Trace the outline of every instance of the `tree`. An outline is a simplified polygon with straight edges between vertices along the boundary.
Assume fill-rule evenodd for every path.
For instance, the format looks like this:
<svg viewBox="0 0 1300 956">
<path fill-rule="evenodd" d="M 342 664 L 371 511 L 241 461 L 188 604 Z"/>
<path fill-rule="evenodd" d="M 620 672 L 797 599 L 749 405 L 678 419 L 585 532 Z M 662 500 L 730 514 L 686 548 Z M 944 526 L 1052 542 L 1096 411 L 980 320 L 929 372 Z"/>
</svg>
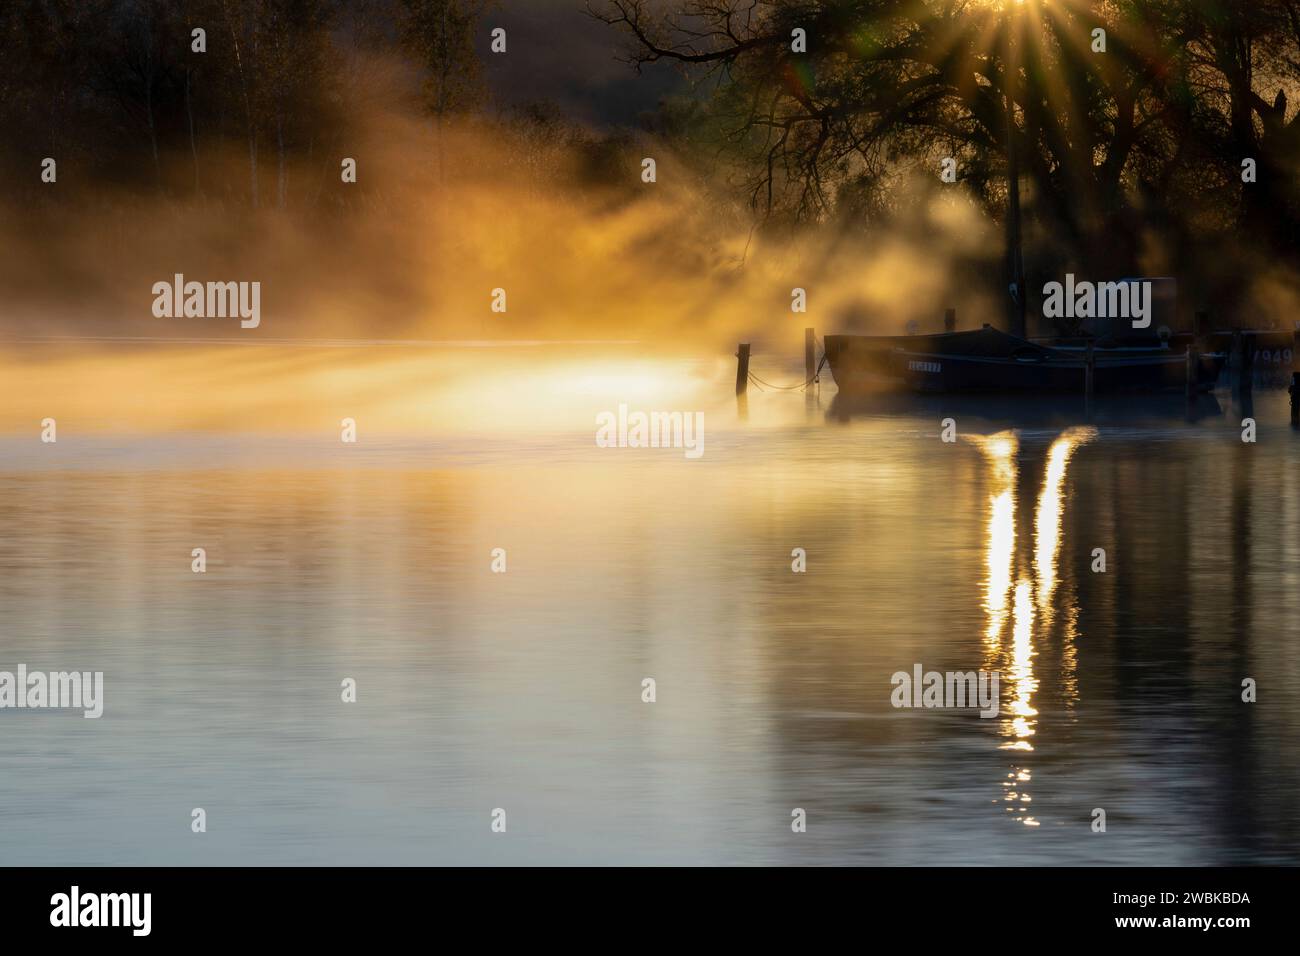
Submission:
<svg viewBox="0 0 1300 956">
<path fill-rule="evenodd" d="M 243 109 L 249 157 L 250 179 L 250 202 L 255 209 L 259 207 L 260 199 L 258 164 L 259 154 L 259 135 L 263 103 L 261 86 L 258 82 L 262 67 L 261 59 L 262 35 L 257 15 L 258 0 L 221 0 L 224 23 L 230 39 L 239 91 Z"/>
<path fill-rule="evenodd" d="M 325 38 L 332 11 L 322 0 L 265 0 L 260 9 L 259 25 L 265 38 L 263 67 L 269 123 L 273 125 L 277 149 L 277 204 L 281 209 L 286 205 L 287 185 L 286 145 L 294 138 L 300 107 L 309 102 L 327 82 L 327 46 Z"/>
<path fill-rule="evenodd" d="M 1224 184 L 1239 165 L 1241 143 L 1251 143 L 1259 117 L 1281 143 L 1286 98 L 1263 100 L 1254 90 L 1271 38 L 1294 26 L 1296 0 L 1264 0 L 1270 15 L 1207 13 L 1239 6 L 1200 0 L 1031 0 L 1013 5 L 985 0 L 679 0 L 668 14 L 656 15 L 647 0 L 592 0 L 590 13 L 625 32 L 633 65 L 670 60 L 714 84 L 704 112 L 745 169 L 752 202 L 767 210 L 785 206 L 804 219 L 825 216 L 847 192 L 867 193 L 885 205 L 894 175 L 906 164 L 936 168 L 940 157 L 957 158 L 961 180 L 995 217 L 1005 209 L 1006 159 L 1013 145 L 1031 196 L 1027 209 L 1043 236 L 1065 241 L 1073 260 L 1101 275 L 1128 274 L 1139 254 L 1140 220 L 1157 203 L 1178 211 L 1180 185 L 1196 191 L 1206 179 Z M 1199 193 L 1202 207 L 1224 224 L 1237 218 L 1228 194 Z M 1093 29 L 1106 29 L 1105 53 L 1093 50 Z M 807 35 L 807 53 L 791 49 L 796 28 Z M 1224 82 L 1230 94 L 1221 106 L 1211 88 Z M 1294 172 L 1274 168 L 1277 179 L 1294 184 Z"/>
<path fill-rule="evenodd" d="M 479 63 L 474 47 L 474 35 L 480 18 L 487 6 L 487 0 L 402 0 L 402 14 L 399 27 L 402 44 L 416 59 L 425 72 L 423 91 L 426 106 L 434 116 L 438 145 L 438 165 L 440 178 L 443 170 L 443 125 L 449 115 L 462 112 L 478 104 L 483 95 Z"/>
</svg>

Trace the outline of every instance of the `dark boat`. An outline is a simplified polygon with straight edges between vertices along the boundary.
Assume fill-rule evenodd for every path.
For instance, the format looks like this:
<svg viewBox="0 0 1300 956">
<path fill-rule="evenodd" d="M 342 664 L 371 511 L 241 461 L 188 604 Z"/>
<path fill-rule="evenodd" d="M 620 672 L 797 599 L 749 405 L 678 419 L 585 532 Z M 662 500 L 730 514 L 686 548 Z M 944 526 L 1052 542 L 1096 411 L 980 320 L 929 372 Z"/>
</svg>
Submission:
<svg viewBox="0 0 1300 956">
<path fill-rule="evenodd" d="M 826 335 L 825 358 L 840 392 L 850 396 L 899 387 L 921 392 L 954 393 L 966 392 L 1047 393 L 1065 394 L 1147 392 L 1181 389 L 1193 396 L 1213 389 L 1228 358 L 1221 345 L 1237 350 L 1238 362 L 1248 368 L 1259 355 L 1289 366 L 1294 356 L 1281 332 L 1240 333 L 1221 343 L 1222 336 L 1194 325 L 1191 333 L 1176 331 L 1176 281 L 1173 277 L 1127 278 L 1118 281 L 1150 283 L 1152 312 L 1145 326 L 1132 326 L 1125 311 L 1104 311 L 1083 339 L 1031 339 L 1027 337 L 1027 287 L 1021 242 L 1019 188 L 1014 135 L 1006 136 L 1008 167 L 1007 251 L 1010 335 L 985 324 L 981 329 L 906 336 Z M 1015 127 L 1014 115 L 1008 102 L 1008 131 Z"/>
<path fill-rule="evenodd" d="M 826 358 L 840 391 L 855 394 L 898 386 L 924 392 L 996 391 L 1084 393 L 1089 358 L 1087 345 L 1047 344 L 1007 334 L 986 325 L 978 330 L 907 336 L 827 335 L 825 341 Z M 1152 391 L 1187 387 L 1187 356 L 1160 343 L 1152 346 L 1122 345 L 1092 348 L 1093 390 L 1097 392 Z M 1211 390 L 1217 380 L 1225 358 L 1221 353 L 1198 356 L 1193 386 L 1195 391 Z"/>
</svg>

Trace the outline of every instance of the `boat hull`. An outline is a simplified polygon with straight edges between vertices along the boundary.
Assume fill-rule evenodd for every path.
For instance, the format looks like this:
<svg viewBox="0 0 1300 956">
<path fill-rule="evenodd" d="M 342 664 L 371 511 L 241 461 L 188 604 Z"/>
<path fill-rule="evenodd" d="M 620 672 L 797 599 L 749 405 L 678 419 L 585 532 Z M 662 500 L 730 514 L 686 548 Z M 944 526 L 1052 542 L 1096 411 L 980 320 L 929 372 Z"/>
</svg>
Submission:
<svg viewBox="0 0 1300 956">
<path fill-rule="evenodd" d="M 826 356 L 835 382 L 841 391 L 853 393 L 899 388 L 923 392 L 1017 392 L 1082 393 L 1085 389 L 1088 362 L 1085 349 L 1051 347 L 986 328 L 982 330 L 908 337 L 826 336 Z M 1093 392 L 1155 391 L 1186 388 L 1186 356 L 1163 348 L 1096 349 L 1093 353 Z M 1222 366 L 1222 355 L 1208 355 L 1198 358 L 1194 388 L 1199 392 L 1213 387 Z"/>
</svg>

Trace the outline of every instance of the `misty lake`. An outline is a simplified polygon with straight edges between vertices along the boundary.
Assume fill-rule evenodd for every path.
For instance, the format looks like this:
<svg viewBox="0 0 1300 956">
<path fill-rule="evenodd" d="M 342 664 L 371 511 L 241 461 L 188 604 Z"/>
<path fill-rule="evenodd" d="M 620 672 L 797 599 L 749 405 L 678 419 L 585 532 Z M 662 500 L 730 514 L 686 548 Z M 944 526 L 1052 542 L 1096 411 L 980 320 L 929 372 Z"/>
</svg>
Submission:
<svg viewBox="0 0 1300 956">
<path fill-rule="evenodd" d="M 1194 422 L 1120 402 L 1090 424 L 1040 408 L 993 412 L 968 402 L 839 403 L 828 375 L 818 395 L 751 391 L 744 420 L 732 400 L 733 361 L 500 349 L 475 352 L 476 369 L 420 391 L 400 384 L 426 378 L 419 357 L 277 355 L 273 349 L 235 350 L 241 396 L 331 362 L 297 398 L 309 413 L 250 407 L 217 422 L 224 396 L 130 371 L 89 384 L 78 365 L 45 367 L 8 400 L 0 446 L 0 669 L 104 671 L 104 714 L 0 709 L 0 859 L 9 864 L 1231 864 L 1300 862 L 1300 660 L 1300 435 L 1287 428 L 1285 393 L 1257 392 L 1258 441 L 1245 445 L 1230 407 Z M 1001 674 L 1001 714 L 891 706 L 891 674 L 923 669 Z M 597 415 L 637 409 L 704 412 L 704 453 L 596 445 Z M 789 383 L 803 372 L 755 362 L 764 375 Z M 36 422 L 58 418 L 58 443 L 42 444 Z M 357 443 L 339 442 L 339 420 L 356 418 Z M 952 414 L 960 440 L 940 441 L 940 418 Z M 205 809 L 207 833 L 191 832 L 192 809 Z M 356 703 L 340 700 L 344 679 L 356 680 Z M 206 572 L 191 571 L 193 548 L 205 549 Z M 1244 679 L 1257 682 L 1257 703 L 1242 702 Z M 794 809 L 806 811 L 807 832 L 791 832 Z M 494 809 L 506 811 L 506 833 L 491 831 Z M 504 549 L 506 572 L 493 573 L 493 549 Z"/>
</svg>

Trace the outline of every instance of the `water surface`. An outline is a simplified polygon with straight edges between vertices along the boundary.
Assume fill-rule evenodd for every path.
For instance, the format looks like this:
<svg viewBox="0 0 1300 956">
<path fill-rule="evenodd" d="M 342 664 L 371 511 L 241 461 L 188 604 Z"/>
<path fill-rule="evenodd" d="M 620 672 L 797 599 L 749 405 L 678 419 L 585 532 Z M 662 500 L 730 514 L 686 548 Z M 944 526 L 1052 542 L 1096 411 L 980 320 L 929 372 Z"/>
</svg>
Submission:
<svg viewBox="0 0 1300 956">
<path fill-rule="evenodd" d="M 1300 612 L 1300 438 L 1285 426 L 1285 395 L 1256 395 L 1259 441 L 1243 445 L 1233 410 L 1195 422 L 1112 407 L 1091 428 L 1066 414 L 982 419 L 978 406 L 954 404 L 959 441 L 940 441 L 942 403 L 845 406 L 828 382 L 818 397 L 756 392 L 738 419 L 726 361 L 637 360 L 637 377 L 544 355 L 518 357 L 531 370 L 505 399 L 461 382 L 431 398 L 428 422 L 385 430 L 386 397 L 332 396 L 317 428 L 131 430 L 129 415 L 112 412 L 116 428 L 81 430 L 63 417 L 55 446 L 12 428 L 0 442 L 0 669 L 104 670 L 105 715 L 0 710 L 0 860 L 10 864 L 324 864 L 555 863 L 1214 864 L 1300 861 L 1298 647 Z M 890 676 L 920 663 L 928 670 L 992 670 L 1002 674 L 1002 714 L 892 708 Z M 594 415 L 618 406 L 706 411 L 706 452 L 595 447 Z M 351 400 L 365 408 L 357 445 L 339 443 L 336 422 Z M 206 809 L 208 833 L 190 832 L 191 808 Z M 1258 681 L 1259 703 L 1240 701 L 1245 677 Z M 358 702 L 340 701 L 342 678 L 357 680 Z M 492 809 L 507 810 L 507 833 L 490 832 Z M 208 553 L 207 573 L 190 572 L 194 547 Z M 794 807 L 807 810 L 807 833 L 790 831 Z M 507 573 L 491 572 L 492 549 L 506 549 Z M 1106 809 L 1107 833 L 1091 832 L 1093 808 Z M 806 550 L 807 572 L 791 572 L 793 549 Z M 31 405 L 59 403 L 56 380 Z M 657 681 L 656 703 L 640 699 L 645 677 Z"/>
</svg>

